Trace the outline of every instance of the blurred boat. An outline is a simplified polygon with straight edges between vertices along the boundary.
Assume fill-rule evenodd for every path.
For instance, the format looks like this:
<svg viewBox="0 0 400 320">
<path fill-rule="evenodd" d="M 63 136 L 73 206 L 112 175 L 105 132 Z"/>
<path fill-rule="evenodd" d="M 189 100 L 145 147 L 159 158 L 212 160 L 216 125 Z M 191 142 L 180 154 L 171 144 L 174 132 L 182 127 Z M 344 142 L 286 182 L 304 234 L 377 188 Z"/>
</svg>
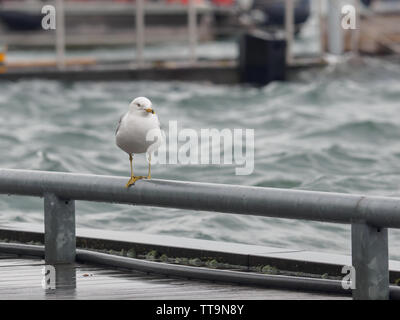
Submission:
<svg viewBox="0 0 400 320">
<path fill-rule="evenodd" d="M 124 23 L 126 17 L 129 17 L 129 23 L 132 23 L 132 17 L 135 11 L 134 1 L 118 1 L 114 0 L 106 1 L 94 1 L 76 0 L 74 1 L 65 1 L 65 13 L 67 21 L 87 20 L 88 16 L 96 16 L 96 20 L 101 20 L 107 25 L 114 27 Z M 9 1 L 0 0 L 0 19 L 6 26 L 9 30 L 37 30 L 41 28 L 41 21 L 44 16 L 40 14 L 43 3 L 39 1 Z M 150 25 L 164 23 L 167 25 L 172 24 L 186 24 L 187 6 L 188 0 L 166 0 L 164 1 L 148 1 L 146 4 L 146 24 Z M 200 16 L 206 14 L 215 16 L 219 26 L 223 27 L 225 22 L 230 24 L 240 12 L 240 5 L 242 1 L 238 0 L 212 0 L 208 1 L 196 0 L 197 11 Z M 268 26 L 274 26 L 283 27 L 284 21 L 284 0 L 253 0 L 250 9 L 254 11 L 260 11 L 264 14 L 265 20 L 262 24 Z M 310 0 L 295 0 L 295 24 L 300 25 L 306 21 L 310 13 Z M 119 22 L 114 18 L 120 17 Z"/>
<path fill-rule="evenodd" d="M 257 28 L 272 30 L 276 29 L 279 30 L 284 28 L 285 18 L 285 0 L 236 0 L 234 5 L 235 9 L 235 15 L 233 16 L 227 14 L 223 11 L 216 10 L 214 14 L 216 26 L 219 29 L 219 33 L 228 35 L 236 33 L 242 29 L 244 25 L 258 26 Z M 306 22 L 310 15 L 310 0 L 294 0 L 294 12 L 295 32 L 298 33 L 301 29 L 302 25 Z M 216 5 L 217 8 L 226 7 L 226 5 Z M 229 0 L 220 0 L 224 2 Z"/>
<path fill-rule="evenodd" d="M 39 30 L 41 27 L 41 21 L 43 17 L 42 15 L 32 13 L 15 11 L 11 10 L 0 10 L 0 20 L 6 25 L 9 30 L 21 31 L 34 30 Z"/>
<path fill-rule="evenodd" d="M 265 15 L 265 19 L 261 24 L 268 26 L 283 26 L 285 22 L 285 1 L 275 0 L 254 0 L 253 9 L 262 11 Z M 300 25 L 306 22 L 310 14 L 310 0 L 295 0 L 294 21 L 296 25 Z"/>
</svg>

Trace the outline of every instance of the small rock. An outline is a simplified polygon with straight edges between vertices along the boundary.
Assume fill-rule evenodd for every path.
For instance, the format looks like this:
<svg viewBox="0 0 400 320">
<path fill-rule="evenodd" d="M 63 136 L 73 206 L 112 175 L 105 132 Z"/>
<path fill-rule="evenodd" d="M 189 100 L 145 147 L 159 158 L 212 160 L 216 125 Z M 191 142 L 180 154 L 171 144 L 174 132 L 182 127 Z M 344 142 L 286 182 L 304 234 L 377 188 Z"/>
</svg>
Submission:
<svg viewBox="0 0 400 320">
<path fill-rule="evenodd" d="M 158 257 L 158 254 L 156 250 L 152 250 L 146 254 L 146 259 L 150 260 L 154 260 L 155 259 Z"/>
<path fill-rule="evenodd" d="M 128 255 L 126 256 L 132 258 L 136 258 L 136 252 L 133 248 L 129 250 L 128 251 L 126 255 Z"/>
<path fill-rule="evenodd" d="M 217 260 L 214 259 L 209 261 L 205 264 L 209 267 L 212 268 L 216 268 L 218 267 L 218 263 Z"/>
<path fill-rule="evenodd" d="M 90 274 L 86 273 L 82 275 L 84 276 L 82 277 L 86 277 L 93 276 L 93 274 Z"/>
<path fill-rule="evenodd" d="M 195 259 L 190 259 L 189 261 L 189 265 L 190 264 L 194 266 L 201 266 L 202 264 L 201 260 L 198 258 L 193 258 Z"/>
<path fill-rule="evenodd" d="M 271 265 L 267 265 L 263 267 L 262 267 L 261 271 L 262 273 L 271 274 L 276 274 L 278 273 L 278 269 L 275 267 L 269 266 Z"/>
<path fill-rule="evenodd" d="M 168 256 L 166 254 L 162 254 L 164 255 L 161 255 L 160 260 L 164 262 L 168 261 Z"/>
</svg>

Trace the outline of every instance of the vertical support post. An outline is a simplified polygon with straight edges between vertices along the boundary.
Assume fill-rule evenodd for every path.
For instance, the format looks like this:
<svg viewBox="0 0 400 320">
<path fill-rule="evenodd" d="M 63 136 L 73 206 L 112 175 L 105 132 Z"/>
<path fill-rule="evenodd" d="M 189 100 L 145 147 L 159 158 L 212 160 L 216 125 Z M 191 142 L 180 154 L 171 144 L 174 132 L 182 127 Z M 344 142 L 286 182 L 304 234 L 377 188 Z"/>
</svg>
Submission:
<svg viewBox="0 0 400 320">
<path fill-rule="evenodd" d="M 145 40 L 144 33 L 144 0 L 136 0 L 136 59 L 138 67 L 142 67 L 144 61 L 143 57 L 144 45 L 144 38 Z"/>
<path fill-rule="evenodd" d="M 189 0 L 188 3 L 188 25 L 189 47 L 189 59 L 191 63 L 195 63 L 197 60 L 197 31 L 198 33 L 197 26 L 197 16 L 195 0 Z"/>
<path fill-rule="evenodd" d="M 358 55 L 359 51 L 360 31 L 361 24 L 360 17 L 360 0 L 354 0 L 354 4 L 356 16 L 356 29 L 354 30 L 352 30 L 351 41 L 351 49 L 353 53 L 353 54 Z"/>
<path fill-rule="evenodd" d="M 65 23 L 64 19 L 65 15 L 64 8 L 64 4 L 63 0 L 56 0 L 56 53 L 57 65 L 58 69 L 62 70 L 65 69 Z"/>
<path fill-rule="evenodd" d="M 385 228 L 379 228 L 368 225 L 364 223 L 353 223 L 351 228 L 352 246 L 352 263 L 355 270 L 355 289 L 353 289 L 353 298 L 360 300 L 384 300 L 389 298 L 389 278 L 388 255 L 388 230 Z"/>
<path fill-rule="evenodd" d="M 44 194 L 44 212 L 45 234 L 45 262 L 52 265 L 66 263 L 75 263 L 76 247 L 75 220 L 75 201 L 62 199 L 54 194 Z"/>
<path fill-rule="evenodd" d="M 325 53 L 324 43 L 325 31 L 324 24 L 324 20 L 322 6 L 322 1 L 324 0 L 315 0 L 317 4 L 317 6 L 318 20 L 319 20 L 317 25 L 319 29 L 319 52 L 320 60 L 322 61 L 323 58 Z"/>
<path fill-rule="evenodd" d="M 76 284 L 76 270 L 74 265 L 70 264 L 60 264 L 53 266 L 55 267 L 56 283 L 55 281 L 56 287 L 57 288 L 58 288 L 62 287 L 63 293 L 68 293 L 72 294 L 75 292 Z"/>
<path fill-rule="evenodd" d="M 292 48 L 294 37 L 294 1 L 292 0 L 285 0 L 285 23 L 286 45 L 286 64 L 288 65 L 292 64 L 293 60 L 292 53 Z"/>
<path fill-rule="evenodd" d="M 342 0 L 336 0 L 334 1 L 328 1 L 328 9 L 327 11 L 328 15 L 327 19 L 328 25 L 327 23 L 328 43 L 328 51 L 333 54 L 338 55 L 343 54 L 344 50 L 344 38 L 343 29 L 341 25 L 341 16 Z"/>
</svg>

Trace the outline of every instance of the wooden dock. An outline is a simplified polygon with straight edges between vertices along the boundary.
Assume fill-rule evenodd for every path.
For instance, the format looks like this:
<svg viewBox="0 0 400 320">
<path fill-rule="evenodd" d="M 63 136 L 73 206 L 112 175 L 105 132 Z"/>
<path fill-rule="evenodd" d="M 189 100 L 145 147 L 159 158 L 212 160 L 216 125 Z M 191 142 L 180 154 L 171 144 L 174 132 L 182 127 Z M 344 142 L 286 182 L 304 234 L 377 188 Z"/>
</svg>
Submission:
<svg viewBox="0 0 400 320">
<path fill-rule="evenodd" d="M 136 32 L 135 28 L 136 8 L 135 2 L 117 2 L 93 1 L 85 2 L 67 1 L 64 6 L 66 35 L 65 39 L 67 47 L 80 47 L 126 45 L 136 44 Z M 155 3 L 150 2 L 145 5 L 146 25 L 146 44 L 164 43 L 172 41 L 188 41 L 187 23 L 188 7 L 179 3 L 175 4 Z M 53 47 L 55 39 L 54 32 L 39 27 L 35 30 L 10 30 L 0 25 L 0 38 L 11 47 L 30 48 Z M 214 15 L 222 15 L 227 19 L 235 19 L 233 8 L 215 7 L 206 3 L 197 3 L 196 6 L 198 31 L 197 38 L 201 41 L 213 39 L 220 33 L 213 23 Z M 1 7 L 5 12 L 9 11 L 24 14 L 30 14 L 37 20 L 38 25 L 42 18 L 40 14 L 43 4 L 37 1 L 26 1 L 22 3 L 13 1 L 4 1 Z M 236 28 L 230 32 L 235 32 Z"/>
<path fill-rule="evenodd" d="M 83 48 L 112 46 L 129 46 L 137 43 L 136 34 L 134 29 L 106 30 L 89 28 L 81 30 L 69 30 L 66 36 L 66 48 Z M 50 32 L 42 32 L 44 30 L 19 32 L 3 30 L 0 26 L 0 37 L 9 47 L 21 49 L 50 48 L 54 48 L 54 33 Z M 162 44 L 169 41 L 180 42 L 186 42 L 188 37 L 187 32 L 187 27 L 183 26 L 176 26 L 168 28 L 155 26 L 146 28 L 146 45 Z M 208 41 L 214 38 L 212 29 L 200 27 L 198 37 L 199 41 Z"/>
<path fill-rule="evenodd" d="M 8 80 L 12 81 L 20 79 L 45 79 L 69 81 L 100 80 L 113 81 L 111 80 L 122 81 L 126 80 L 137 81 L 145 80 L 164 81 L 172 80 L 175 81 L 195 81 L 228 84 L 235 84 L 240 82 L 237 62 L 232 60 L 204 61 L 200 61 L 196 64 L 192 64 L 186 61 L 158 61 L 146 62 L 141 68 L 137 64 L 125 62 L 108 64 L 98 64 L 94 63 L 89 58 L 76 65 L 77 60 L 66 60 L 69 67 L 64 70 L 59 70 L 54 66 L 56 62 L 52 61 L 30 64 L 15 64 L 9 68 L 6 63 L 7 72 L 0 74 L 0 80 Z"/>
<path fill-rule="evenodd" d="M 361 21 L 361 25 L 360 44 L 359 44 L 361 52 L 367 54 L 400 54 L 400 12 L 397 13 L 377 15 L 365 17 Z"/>
<path fill-rule="evenodd" d="M 0 74 L 0 80 L 13 81 L 21 79 L 43 79 L 67 81 L 140 81 L 144 80 L 157 81 L 186 81 L 205 82 L 219 84 L 236 84 L 241 83 L 240 69 L 239 62 L 233 59 L 217 60 L 203 60 L 199 61 L 194 64 L 187 61 L 177 60 L 163 61 L 157 60 L 151 61 L 147 61 L 140 67 L 135 63 L 124 61 L 109 63 L 102 62 L 90 57 L 83 58 L 71 58 L 64 61 L 67 67 L 63 70 L 57 69 L 55 60 L 47 60 L 6 63 L 4 72 Z M 320 59 L 302 58 L 292 65 L 288 66 L 286 71 L 286 75 L 288 79 L 296 75 L 298 71 L 311 68 L 319 68 L 325 66 L 326 62 Z"/>
<path fill-rule="evenodd" d="M 57 289 L 44 289 L 41 284 L 43 275 L 44 259 L 5 254 L 0 254 L 0 300 L 53 299 L 156 299 L 190 300 L 195 299 L 228 299 L 242 300 L 251 299 L 289 299 L 351 299 L 351 296 L 339 296 L 335 295 L 260 288 L 253 287 L 186 279 L 168 278 L 158 275 L 87 264 L 75 264 L 66 270 L 57 271 L 57 273 L 65 273 L 57 276 Z"/>
</svg>

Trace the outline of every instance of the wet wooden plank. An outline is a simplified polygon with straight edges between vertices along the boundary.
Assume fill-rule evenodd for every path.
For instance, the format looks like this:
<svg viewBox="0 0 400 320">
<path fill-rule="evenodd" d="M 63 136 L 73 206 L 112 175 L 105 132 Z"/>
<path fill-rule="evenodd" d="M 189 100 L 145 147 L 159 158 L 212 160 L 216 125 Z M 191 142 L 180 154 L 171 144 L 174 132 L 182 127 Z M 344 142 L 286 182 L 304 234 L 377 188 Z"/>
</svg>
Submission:
<svg viewBox="0 0 400 320">
<path fill-rule="evenodd" d="M 195 280 L 169 278 L 157 275 L 133 271 L 129 271 L 84 264 L 75 264 L 71 270 L 70 277 L 58 281 L 56 290 L 45 290 L 41 287 L 43 260 L 39 259 L 16 259 L 10 256 L 10 259 L 0 259 L 0 299 L 128 299 L 175 299 L 179 300 L 198 299 L 320 299 L 333 299 L 344 298 L 331 295 L 315 293 L 309 293 L 272 289 L 258 288 L 247 286 Z"/>
</svg>

